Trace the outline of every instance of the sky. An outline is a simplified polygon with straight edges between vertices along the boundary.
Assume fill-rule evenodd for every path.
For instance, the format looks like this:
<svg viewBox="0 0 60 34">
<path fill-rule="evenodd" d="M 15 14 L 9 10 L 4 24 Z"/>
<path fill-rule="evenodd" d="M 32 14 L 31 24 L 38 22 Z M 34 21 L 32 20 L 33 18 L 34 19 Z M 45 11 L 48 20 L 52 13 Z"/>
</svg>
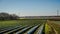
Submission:
<svg viewBox="0 0 60 34">
<path fill-rule="evenodd" d="M 59 16 L 60 14 L 60 0 L 0 0 L 0 14 L 2 12 L 6 12 L 10 14 L 15 14 L 19 16 L 46 16 L 57 15 L 57 9 L 59 12 Z"/>
</svg>

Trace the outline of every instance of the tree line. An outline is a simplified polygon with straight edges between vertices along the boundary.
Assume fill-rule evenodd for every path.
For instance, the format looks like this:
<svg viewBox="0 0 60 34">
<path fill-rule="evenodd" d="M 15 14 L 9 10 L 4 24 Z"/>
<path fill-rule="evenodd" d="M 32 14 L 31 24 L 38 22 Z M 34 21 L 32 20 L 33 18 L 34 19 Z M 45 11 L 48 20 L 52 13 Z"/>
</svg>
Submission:
<svg viewBox="0 0 60 34">
<path fill-rule="evenodd" d="M 4 13 L 0 13 L 0 20 L 15 20 L 19 18 L 20 17 L 15 14 L 12 14 Z"/>
</svg>

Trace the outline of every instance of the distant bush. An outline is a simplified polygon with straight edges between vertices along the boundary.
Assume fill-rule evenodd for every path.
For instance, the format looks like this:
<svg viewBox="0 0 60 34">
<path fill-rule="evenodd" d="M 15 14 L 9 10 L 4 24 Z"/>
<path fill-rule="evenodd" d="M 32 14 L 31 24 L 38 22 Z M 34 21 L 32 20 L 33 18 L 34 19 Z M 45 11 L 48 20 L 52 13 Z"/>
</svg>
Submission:
<svg viewBox="0 0 60 34">
<path fill-rule="evenodd" d="M 20 17 L 14 14 L 2 13 L 0 13 L 0 20 L 14 20 L 19 18 Z"/>
</svg>

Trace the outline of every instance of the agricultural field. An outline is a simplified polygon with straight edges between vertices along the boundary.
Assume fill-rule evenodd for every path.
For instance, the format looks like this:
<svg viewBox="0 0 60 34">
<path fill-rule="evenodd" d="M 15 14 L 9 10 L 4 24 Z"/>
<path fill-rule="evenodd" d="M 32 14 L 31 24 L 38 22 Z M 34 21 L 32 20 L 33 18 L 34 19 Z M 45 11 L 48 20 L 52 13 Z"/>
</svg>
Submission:
<svg viewBox="0 0 60 34">
<path fill-rule="evenodd" d="M 60 21 L 47 20 L 34 19 L 21 19 L 19 20 L 3 20 L 5 21 L 0 20 L 0 34 L 60 34 Z"/>
<path fill-rule="evenodd" d="M 47 20 L 47 24 L 45 28 L 45 32 L 48 32 L 45 34 L 60 34 L 60 21 L 53 21 L 49 20 L 48 22 Z"/>
<path fill-rule="evenodd" d="M 20 19 L 20 20 L 5 20 L 5 21 L 0 21 L 0 34 L 4 33 L 4 34 L 35 34 L 36 32 L 38 33 L 42 31 L 44 26 L 43 26 L 45 24 L 46 20 L 40 20 L 40 19 Z M 42 30 L 40 31 L 40 29 Z M 38 31 L 38 32 L 37 31 Z"/>
</svg>

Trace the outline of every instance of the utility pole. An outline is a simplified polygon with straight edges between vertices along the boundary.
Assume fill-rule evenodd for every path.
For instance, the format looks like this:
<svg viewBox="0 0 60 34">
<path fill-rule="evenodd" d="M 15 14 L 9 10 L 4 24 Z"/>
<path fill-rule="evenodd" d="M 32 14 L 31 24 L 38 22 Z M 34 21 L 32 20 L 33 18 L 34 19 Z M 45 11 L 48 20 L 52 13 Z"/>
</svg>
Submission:
<svg viewBox="0 0 60 34">
<path fill-rule="evenodd" d="M 59 16 L 59 11 L 57 9 L 57 16 Z"/>
</svg>

